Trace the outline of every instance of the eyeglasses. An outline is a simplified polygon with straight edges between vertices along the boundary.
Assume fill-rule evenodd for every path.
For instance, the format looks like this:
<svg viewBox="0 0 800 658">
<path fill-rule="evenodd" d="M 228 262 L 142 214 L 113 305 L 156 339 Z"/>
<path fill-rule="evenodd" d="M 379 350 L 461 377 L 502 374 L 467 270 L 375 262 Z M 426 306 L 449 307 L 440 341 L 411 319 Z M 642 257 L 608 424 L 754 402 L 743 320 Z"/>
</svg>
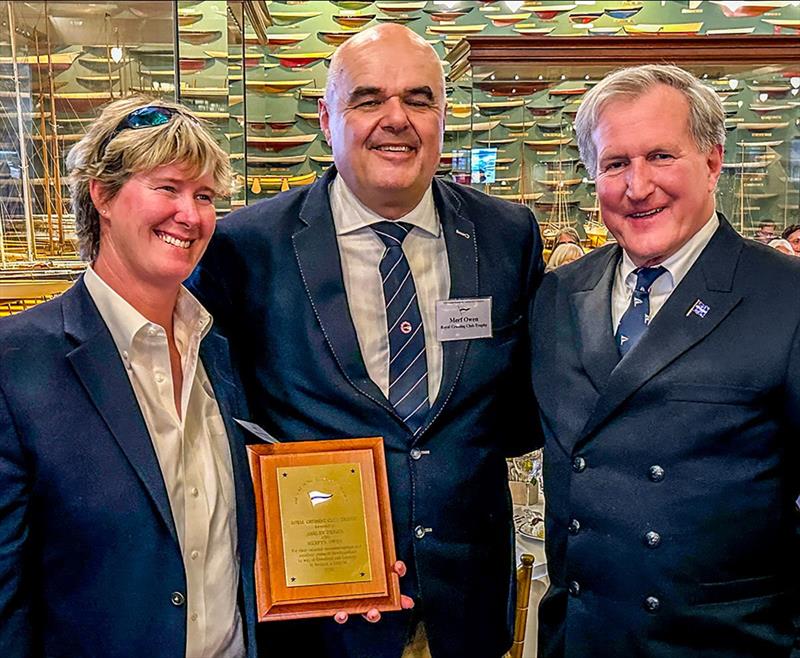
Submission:
<svg viewBox="0 0 800 658">
<path fill-rule="evenodd" d="M 152 105 L 136 109 L 123 118 L 112 133 L 105 138 L 99 150 L 100 154 L 104 153 L 109 143 L 119 134 L 128 129 L 136 129 L 160 126 L 169 122 L 173 116 L 181 113 L 177 110 L 172 108 Z"/>
</svg>

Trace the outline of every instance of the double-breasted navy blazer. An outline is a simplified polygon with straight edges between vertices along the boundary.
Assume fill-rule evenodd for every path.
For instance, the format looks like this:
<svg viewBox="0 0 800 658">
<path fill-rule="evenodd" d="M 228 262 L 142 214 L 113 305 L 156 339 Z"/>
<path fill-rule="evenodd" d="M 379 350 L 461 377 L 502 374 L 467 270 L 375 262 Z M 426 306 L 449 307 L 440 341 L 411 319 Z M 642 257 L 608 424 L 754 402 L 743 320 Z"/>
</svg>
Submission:
<svg viewBox="0 0 800 658">
<path fill-rule="evenodd" d="M 635 348 L 620 362 L 611 327 L 611 288 L 621 249 L 616 245 L 604 247 L 544 278 L 533 313 L 533 373 L 546 439 L 544 476 L 547 502 L 547 550 L 551 587 L 540 607 L 540 657 L 553 658 L 644 656 L 655 658 L 789 658 L 797 636 L 798 552 L 796 499 L 800 491 L 797 460 L 800 436 L 800 261 L 738 236 L 722 216 L 720 226 L 693 266 L 669 297 Z"/>
<path fill-rule="evenodd" d="M 185 571 L 168 497 L 152 442 L 115 344 L 81 279 L 60 297 L 21 314 L 0 321 L 0 655 L 4 658 L 115 658 L 179 658 L 185 654 L 187 616 Z M 241 568 L 240 599 L 248 657 L 256 657 L 253 567 L 255 535 L 253 494 L 242 436 L 230 417 L 244 415 L 230 371 L 226 340 L 212 331 L 203 339 L 200 356 L 213 387 L 227 429 L 234 473 Z"/>
<path fill-rule="evenodd" d="M 208 250 L 189 284 L 221 325 L 229 339 L 254 420 L 282 441 L 377 436 L 384 437 L 397 554 L 409 566 L 400 588 L 416 600 L 417 611 L 424 619 L 434 657 L 498 658 L 511 644 L 514 547 L 505 456 L 524 451 L 534 443 L 538 425 L 529 377 L 527 308 L 541 274 L 541 243 L 534 218 L 528 208 L 500 201 L 462 186 L 433 180 L 433 192 L 448 252 L 452 298 L 492 296 L 493 339 L 444 342 L 442 387 L 422 429 L 413 436 L 367 373 L 348 308 L 327 189 L 336 170 L 332 168 L 316 183 L 240 210 L 222 220 Z M 397 612 L 372 625 L 357 618 L 340 627 L 330 621 L 269 625 L 266 649 L 284 647 L 304 655 L 400 658 L 412 619 L 411 612 Z M 316 655 L 311 643 L 320 633 L 326 637 Z M 276 634 L 287 633 L 286 644 Z"/>
</svg>

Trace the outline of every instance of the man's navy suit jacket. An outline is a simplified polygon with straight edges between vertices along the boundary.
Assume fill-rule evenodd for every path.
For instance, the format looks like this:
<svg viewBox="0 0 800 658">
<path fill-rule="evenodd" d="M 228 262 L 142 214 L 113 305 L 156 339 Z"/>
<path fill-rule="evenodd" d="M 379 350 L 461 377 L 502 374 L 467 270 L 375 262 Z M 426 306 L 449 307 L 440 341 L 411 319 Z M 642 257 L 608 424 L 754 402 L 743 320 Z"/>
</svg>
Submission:
<svg viewBox="0 0 800 658">
<path fill-rule="evenodd" d="M 185 655 L 187 612 L 185 601 L 175 606 L 173 593 L 187 594 L 183 562 L 165 485 L 152 442 L 115 344 L 81 279 L 61 297 L 0 322 L 0 654 L 3 658 L 180 657 Z M 248 657 L 255 657 L 253 563 L 255 536 L 253 499 L 243 438 L 230 417 L 244 415 L 231 374 L 226 340 L 212 331 L 203 339 L 200 356 L 213 387 L 228 434 L 235 482 L 239 553 L 241 559 L 240 598 Z"/>
<path fill-rule="evenodd" d="M 639 342 L 620 362 L 611 327 L 611 289 L 621 250 L 617 245 L 602 248 L 546 276 L 538 293 L 533 318 L 533 373 L 545 434 L 546 532 L 550 589 L 540 606 L 540 656 L 547 658 L 593 658 L 611 656 L 662 658 L 789 658 L 797 634 L 792 625 L 798 610 L 798 518 L 800 421 L 800 260 L 741 238 L 720 215 L 721 224 L 702 253 L 657 314 Z"/>
<path fill-rule="evenodd" d="M 527 308 L 541 275 L 541 243 L 535 220 L 527 208 L 495 199 L 465 187 L 434 180 L 433 193 L 447 248 L 451 281 L 450 298 L 492 297 L 493 338 L 443 343 L 443 383 L 422 429 L 413 436 L 367 373 L 348 308 L 327 188 L 336 172 L 333 167 L 316 183 L 238 211 L 220 222 L 216 235 L 189 284 L 221 325 L 229 339 L 254 420 L 282 441 L 377 436 L 384 437 L 397 554 L 409 566 L 400 588 L 415 599 L 426 626 L 434 657 L 498 658 L 510 645 L 513 619 L 514 547 L 505 457 L 531 449 L 538 427 L 530 383 Z M 329 621 L 270 625 L 266 649 L 299 651 L 303 655 L 399 658 L 413 619 L 411 613 L 390 613 L 373 626 L 358 618 L 341 627 Z M 325 634 L 324 645 L 313 654 L 312 637 Z M 277 634 L 286 633 L 285 646 Z"/>
</svg>

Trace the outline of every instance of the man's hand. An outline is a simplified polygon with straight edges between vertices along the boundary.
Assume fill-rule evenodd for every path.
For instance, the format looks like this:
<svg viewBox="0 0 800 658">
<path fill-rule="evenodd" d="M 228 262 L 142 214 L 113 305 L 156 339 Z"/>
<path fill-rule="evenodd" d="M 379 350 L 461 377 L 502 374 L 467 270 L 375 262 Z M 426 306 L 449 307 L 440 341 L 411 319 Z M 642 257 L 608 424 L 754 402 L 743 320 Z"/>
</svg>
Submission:
<svg viewBox="0 0 800 658">
<path fill-rule="evenodd" d="M 365 620 L 371 623 L 375 623 L 381 620 L 381 614 L 377 609 L 373 608 L 366 613 L 361 615 Z M 393 570 L 400 578 L 404 577 L 407 571 L 405 564 L 401 561 L 397 561 L 393 566 Z M 401 594 L 401 605 L 402 609 L 410 609 L 414 607 L 414 600 L 407 596 Z M 339 611 L 334 615 L 334 619 L 337 623 L 342 624 L 346 623 L 349 617 L 348 613 L 344 611 Z"/>
</svg>

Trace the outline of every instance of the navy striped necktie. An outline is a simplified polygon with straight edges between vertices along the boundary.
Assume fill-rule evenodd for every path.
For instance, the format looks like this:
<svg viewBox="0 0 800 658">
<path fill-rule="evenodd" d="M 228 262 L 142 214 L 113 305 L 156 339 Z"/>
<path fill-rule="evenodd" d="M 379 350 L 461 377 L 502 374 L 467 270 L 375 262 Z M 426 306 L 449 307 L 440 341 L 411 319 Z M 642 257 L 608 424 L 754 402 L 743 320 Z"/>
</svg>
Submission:
<svg viewBox="0 0 800 658">
<path fill-rule="evenodd" d="M 650 322 L 650 290 L 656 279 L 667 271 L 663 266 L 652 268 L 637 268 L 634 272 L 637 278 L 629 306 L 620 320 L 615 337 L 620 356 L 624 357 L 641 338 Z"/>
<path fill-rule="evenodd" d="M 384 243 L 386 248 L 379 265 L 385 301 L 389 344 L 389 401 L 409 428 L 415 431 L 421 426 L 429 410 L 427 361 L 425 350 L 425 335 L 417 298 L 416 289 L 407 258 L 402 249 L 402 244 L 412 227 L 404 223 L 383 220 L 370 226 Z"/>
</svg>

